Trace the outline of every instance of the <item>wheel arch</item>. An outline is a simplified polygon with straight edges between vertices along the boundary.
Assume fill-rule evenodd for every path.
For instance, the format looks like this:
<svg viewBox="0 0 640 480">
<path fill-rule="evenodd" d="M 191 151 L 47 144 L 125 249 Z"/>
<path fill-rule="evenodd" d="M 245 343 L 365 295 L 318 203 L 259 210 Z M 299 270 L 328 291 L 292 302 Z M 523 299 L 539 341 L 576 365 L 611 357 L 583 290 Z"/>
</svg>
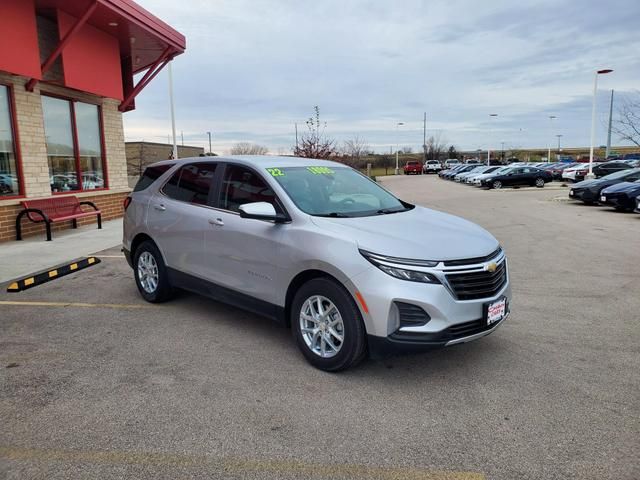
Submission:
<svg viewBox="0 0 640 480">
<path fill-rule="evenodd" d="M 287 289 L 285 297 L 284 316 L 284 322 L 287 328 L 291 328 L 291 323 L 290 319 L 293 300 L 298 289 L 310 280 L 318 278 L 326 278 L 332 280 L 346 291 L 360 313 L 363 320 L 365 320 L 362 308 L 354 294 L 354 287 L 350 282 L 341 280 L 336 276 L 324 270 L 316 268 L 310 268 L 296 274 L 290 282 Z M 366 320 L 365 325 L 366 328 Z"/>
</svg>

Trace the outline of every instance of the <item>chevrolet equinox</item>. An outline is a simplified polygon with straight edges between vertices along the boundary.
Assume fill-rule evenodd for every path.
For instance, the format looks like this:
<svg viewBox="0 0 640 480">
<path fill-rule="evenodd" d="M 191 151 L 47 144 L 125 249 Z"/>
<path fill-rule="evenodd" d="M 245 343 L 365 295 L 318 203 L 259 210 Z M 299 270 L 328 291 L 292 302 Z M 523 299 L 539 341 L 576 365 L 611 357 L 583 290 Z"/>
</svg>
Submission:
<svg viewBox="0 0 640 480">
<path fill-rule="evenodd" d="M 192 291 L 277 320 L 291 328 L 296 343 L 307 360 L 316 367 L 328 371 L 346 370 L 369 355 L 377 357 L 388 353 L 445 346 L 471 341 L 492 333 L 508 316 L 511 297 L 506 255 L 495 238 L 484 229 L 464 219 L 402 201 L 358 171 L 338 163 L 313 159 L 266 156 L 234 156 L 226 158 L 191 158 L 159 162 L 148 167 L 125 203 L 123 248 L 141 296 L 149 302 L 169 301 L 176 288 Z"/>
</svg>

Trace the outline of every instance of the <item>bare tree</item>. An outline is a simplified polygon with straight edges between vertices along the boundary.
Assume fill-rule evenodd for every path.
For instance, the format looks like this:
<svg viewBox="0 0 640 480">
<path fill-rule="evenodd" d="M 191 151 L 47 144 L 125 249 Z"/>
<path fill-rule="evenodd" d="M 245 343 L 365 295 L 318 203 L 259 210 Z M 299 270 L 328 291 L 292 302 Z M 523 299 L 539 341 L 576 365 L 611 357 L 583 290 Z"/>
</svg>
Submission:
<svg viewBox="0 0 640 480">
<path fill-rule="evenodd" d="M 395 160 L 393 156 L 384 154 L 380 157 L 378 164 L 381 167 L 385 168 L 385 175 L 388 175 L 388 169 L 394 166 L 395 166 Z"/>
<path fill-rule="evenodd" d="M 230 150 L 231 155 L 264 155 L 268 153 L 268 148 L 264 146 L 259 145 L 248 142 L 239 142 L 232 146 Z"/>
<path fill-rule="evenodd" d="M 635 92 L 631 98 L 626 98 L 618 110 L 618 117 L 612 129 L 617 134 L 618 134 L 621 140 L 630 142 L 640 147 L 640 92 Z"/>
<path fill-rule="evenodd" d="M 427 138 L 426 147 L 426 156 L 427 160 L 439 160 L 444 153 L 446 148 L 446 142 L 440 132 Z"/>
<path fill-rule="evenodd" d="M 364 156 L 368 154 L 370 150 L 369 146 L 365 140 L 357 135 L 352 139 L 350 139 L 343 142 L 342 150 L 343 156 L 344 154 L 343 162 L 353 167 L 360 167 Z"/>
<path fill-rule="evenodd" d="M 401 154 L 409 154 L 413 153 L 413 148 L 411 147 L 404 147 L 399 150 L 400 155 Z"/>
<path fill-rule="evenodd" d="M 308 131 L 303 133 L 300 140 L 293 150 L 296 156 L 308 158 L 326 159 L 333 156 L 337 153 L 334 140 L 327 138 L 325 134 L 326 122 L 322 123 L 320 119 L 319 107 L 314 105 L 314 116 L 310 117 L 306 122 Z"/>
</svg>

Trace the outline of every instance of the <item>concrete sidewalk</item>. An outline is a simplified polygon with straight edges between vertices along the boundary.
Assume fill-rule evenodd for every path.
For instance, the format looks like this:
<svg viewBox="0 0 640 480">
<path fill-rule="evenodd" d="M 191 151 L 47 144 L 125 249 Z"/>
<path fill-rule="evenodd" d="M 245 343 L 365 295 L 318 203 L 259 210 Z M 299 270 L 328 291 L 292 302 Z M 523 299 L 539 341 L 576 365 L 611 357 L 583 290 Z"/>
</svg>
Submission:
<svg viewBox="0 0 640 480">
<path fill-rule="evenodd" d="M 53 241 L 46 242 L 44 234 L 28 238 L 22 241 L 12 241 L 0 243 L 0 284 L 68 261 L 120 245 L 122 241 L 122 219 L 103 222 L 103 228 L 99 231 L 95 225 L 82 226 L 76 230 L 72 229 L 53 232 Z"/>
</svg>

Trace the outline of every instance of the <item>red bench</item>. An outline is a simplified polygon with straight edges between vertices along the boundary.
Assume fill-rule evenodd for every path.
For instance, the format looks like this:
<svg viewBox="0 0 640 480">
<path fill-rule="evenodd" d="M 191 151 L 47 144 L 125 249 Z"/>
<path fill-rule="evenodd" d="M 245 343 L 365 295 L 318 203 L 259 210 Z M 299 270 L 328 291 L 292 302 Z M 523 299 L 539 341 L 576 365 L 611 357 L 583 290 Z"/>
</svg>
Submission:
<svg viewBox="0 0 640 480">
<path fill-rule="evenodd" d="M 30 221 L 37 223 L 45 222 L 46 228 L 47 241 L 51 241 L 51 223 L 59 222 L 69 220 L 73 220 L 73 228 L 77 228 L 77 219 L 93 216 L 97 216 L 98 229 L 102 229 L 101 220 L 101 212 L 94 203 L 87 201 L 80 202 L 75 196 L 61 196 L 44 199 L 28 200 L 20 202 L 24 209 L 20 212 L 16 219 L 16 240 L 22 240 L 21 223 L 21 219 L 25 214 Z M 88 205 L 94 209 L 91 211 L 86 211 L 82 209 L 82 205 Z"/>
</svg>

